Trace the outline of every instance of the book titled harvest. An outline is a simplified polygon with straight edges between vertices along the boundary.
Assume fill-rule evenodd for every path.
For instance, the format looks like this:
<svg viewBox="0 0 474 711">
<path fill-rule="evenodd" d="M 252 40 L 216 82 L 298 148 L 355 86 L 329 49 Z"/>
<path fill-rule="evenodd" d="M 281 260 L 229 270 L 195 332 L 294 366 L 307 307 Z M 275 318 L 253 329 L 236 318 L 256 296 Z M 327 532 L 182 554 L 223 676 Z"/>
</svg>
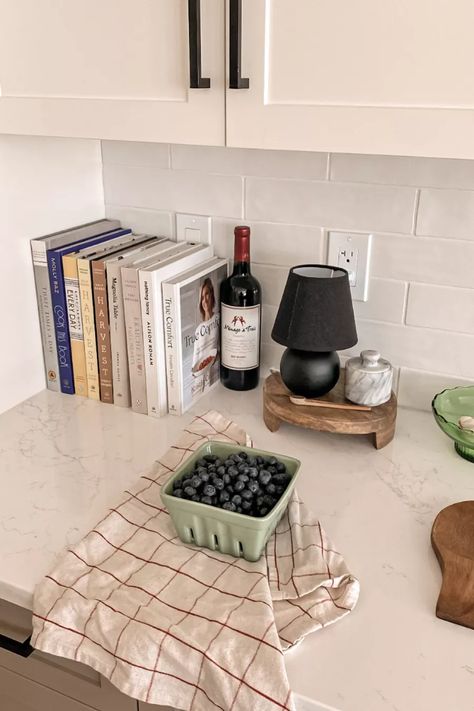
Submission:
<svg viewBox="0 0 474 711">
<path fill-rule="evenodd" d="M 169 413 L 180 415 L 192 406 L 196 401 L 219 381 L 219 359 L 220 311 L 219 294 L 221 282 L 228 276 L 228 260 L 216 258 L 196 268 L 187 271 L 162 283 L 163 307 L 163 324 L 165 336 L 166 369 Z"/>
</svg>

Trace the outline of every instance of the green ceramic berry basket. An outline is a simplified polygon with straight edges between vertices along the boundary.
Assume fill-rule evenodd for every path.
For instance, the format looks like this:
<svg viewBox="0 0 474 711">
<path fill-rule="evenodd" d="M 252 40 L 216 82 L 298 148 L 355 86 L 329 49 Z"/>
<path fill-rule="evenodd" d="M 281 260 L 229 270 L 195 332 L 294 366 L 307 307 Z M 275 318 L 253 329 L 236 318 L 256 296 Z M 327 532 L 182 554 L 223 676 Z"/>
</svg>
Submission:
<svg viewBox="0 0 474 711">
<path fill-rule="evenodd" d="M 466 429 L 462 429 L 459 425 L 459 419 L 463 416 L 474 416 L 474 386 L 462 386 L 457 388 L 446 389 L 439 393 L 433 398 L 432 405 L 433 414 L 438 425 L 446 435 L 454 441 L 455 450 L 460 456 L 469 461 L 474 463 L 474 432 Z"/>
<path fill-rule="evenodd" d="M 267 542 L 285 511 L 295 486 L 300 467 L 300 461 L 294 458 L 267 451 L 215 441 L 209 441 L 196 450 L 176 471 L 161 489 L 161 499 L 170 514 L 179 537 L 185 544 L 194 544 L 237 557 L 243 557 L 249 561 L 257 561 L 261 556 Z M 181 478 L 185 473 L 192 471 L 197 461 L 206 455 L 215 455 L 220 458 L 228 458 L 231 454 L 245 452 L 251 456 L 274 457 L 286 466 L 286 471 L 291 475 L 291 479 L 281 497 L 267 515 L 258 518 L 241 513 L 226 510 L 199 502 L 176 497 L 172 495 L 174 481 Z"/>
</svg>

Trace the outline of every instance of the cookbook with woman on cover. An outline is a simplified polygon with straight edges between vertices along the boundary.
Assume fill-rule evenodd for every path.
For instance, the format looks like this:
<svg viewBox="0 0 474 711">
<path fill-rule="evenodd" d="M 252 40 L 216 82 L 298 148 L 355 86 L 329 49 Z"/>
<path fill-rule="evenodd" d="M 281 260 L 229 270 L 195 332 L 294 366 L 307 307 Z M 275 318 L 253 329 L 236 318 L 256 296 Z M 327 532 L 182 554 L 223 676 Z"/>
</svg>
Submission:
<svg viewBox="0 0 474 711">
<path fill-rule="evenodd" d="M 227 277 L 228 269 L 227 259 L 216 259 L 183 273 L 168 281 L 164 282 L 162 286 L 168 397 L 168 409 L 171 414 L 182 414 L 204 394 L 219 381 L 220 331 L 220 316 L 219 293 L 221 282 Z"/>
</svg>

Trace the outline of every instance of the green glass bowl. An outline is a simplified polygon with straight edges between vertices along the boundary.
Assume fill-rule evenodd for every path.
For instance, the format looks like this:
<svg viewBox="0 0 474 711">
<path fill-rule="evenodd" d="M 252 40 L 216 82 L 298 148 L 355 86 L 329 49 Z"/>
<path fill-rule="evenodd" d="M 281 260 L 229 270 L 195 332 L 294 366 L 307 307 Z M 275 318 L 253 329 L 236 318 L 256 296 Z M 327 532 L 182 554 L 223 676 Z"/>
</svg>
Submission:
<svg viewBox="0 0 474 711">
<path fill-rule="evenodd" d="M 461 428 L 458 423 L 461 416 L 474 416 L 474 386 L 468 386 L 442 390 L 443 391 L 434 396 L 432 403 L 432 408 L 435 419 L 440 428 L 454 441 L 456 452 L 462 457 L 470 462 L 474 462 L 474 432 Z"/>
<path fill-rule="evenodd" d="M 163 486 L 161 490 L 161 498 L 171 517 L 179 537 L 185 544 L 193 544 L 252 561 L 258 561 L 268 540 L 286 509 L 295 486 L 300 467 L 300 461 L 295 458 L 244 446 L 230 444 L 217 441 L 210 441 L 205 443 L 190 455 Z M 266 516 L 259 518 L 172 496 L 174 481 L 193 469 L 195 462 L 205 455 L 212 454 L 225 458 L 240 451 L 244 451 L 254 456 L 275 457 L 286 465 L 286 469 L 292 478 L 280 499 Z"/>
</svg>

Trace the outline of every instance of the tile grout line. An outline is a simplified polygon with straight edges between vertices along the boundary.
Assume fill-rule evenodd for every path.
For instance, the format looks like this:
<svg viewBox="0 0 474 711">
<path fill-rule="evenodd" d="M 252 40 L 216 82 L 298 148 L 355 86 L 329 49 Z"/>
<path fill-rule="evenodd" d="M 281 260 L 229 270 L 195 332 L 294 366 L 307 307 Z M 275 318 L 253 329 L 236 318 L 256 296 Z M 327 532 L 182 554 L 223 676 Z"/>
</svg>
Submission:
<svg viewBox="0 0 474 711">
<path fill-rule="evenodd" d="M 421 192 L 421 188 L 416 188 L 415 198 L 413 212 L 413 218 L 411 232 L 412 235 L 416 235 L 416 231 L 418 216 L 419 207 Z"/>
<path fill-rule="evenodd" d="M 407 282 L 406 285 L 404 299 L 402 318 L 402 322 L 404 325 L 408 325 L 406 321 L 408 308 L 408 304 L 410 288 L 410 282 Z"/>
<path fill-rule="evenodd" d="M 331 180 L 330 173 L 331 175 L 331 153 L 329 152 L 327 153 L 326 166 L 326 180 L 329 181 Z"/>
</svg>

